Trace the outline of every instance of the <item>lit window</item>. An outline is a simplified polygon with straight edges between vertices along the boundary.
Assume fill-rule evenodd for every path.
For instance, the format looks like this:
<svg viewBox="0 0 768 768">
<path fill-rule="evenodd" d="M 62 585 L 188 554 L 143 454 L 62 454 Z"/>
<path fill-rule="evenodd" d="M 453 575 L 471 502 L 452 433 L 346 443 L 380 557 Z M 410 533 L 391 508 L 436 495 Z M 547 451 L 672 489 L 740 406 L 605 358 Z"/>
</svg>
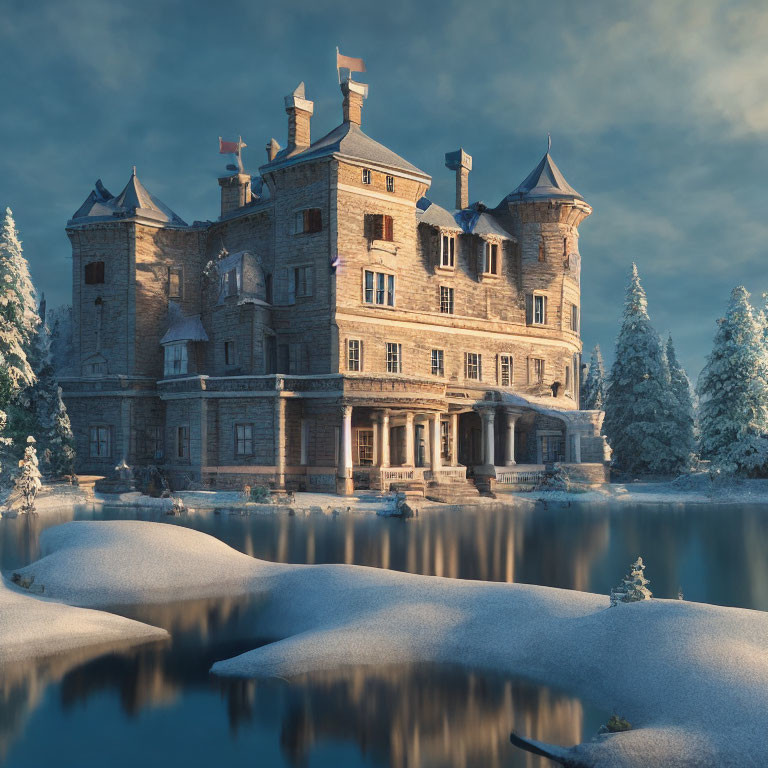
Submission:
<svg viewBox="0 0 768 768">
<path fill-rule="evenodd" d="M 387 372 L 394 373 L 401 373 L 402 369 L 402 359 L 401 344 L 388 342 L 386 345 L 386 356 Z"/>
<path fill-rule="evenodd" d="M 369 429 L 360 429 L 357 434 L 358 436 L 358 465 L 373 465 L 373 430 Z"/>
<path fill-rule="evenodd" d="M 499 385 L 505 387 L 512 387 L 513 360 L 511 355 L 502 354 L 500 355 L 499 378 Z"/>
<path fill-rule="evenodd" d="M 178 299 L 182 298 L 182 269 L 177 267 L 171 267 L 168 271 L 168 282 L 169 298 L 174 299 Z"/>
<path fill-rule="evenodd" d="M 440 265 L 443 267 L 453 268 L 455 265 L 455 245 L 456 241 L 455 237 L 447 235 L 442 235 L 441 240 L 441 244 Z"/>
<path fill-rule="evenodd" d="M 236 455 L 243 456 L 248 456 L 253 455 L 253 424 L 235 424 L 235 449 Z"/>
<path fill-rule="evenodd" d="M 370 169 L 365 169 L 365 167 L 362 171 L 362 183 L 366 185 L 371 185 L 371 173 Z"/>
<path fill-rule="evenodd" d="M 364 303 L 390 306 L 394 306 L 395 300 L 395 275 L 366 270 L 364 274 Z"/>
<path fill-rule="evenodd" d="M 89 449 L 90 457 L 99 458 L 107 458 L 111 456 L 111 427 L 101 425 L 90 427 L 90 438 Z"/>
<path fill-rule="evenodd" d="M 453 314 L 454 310 L 454 289 L 450 287 L 442 286 L 440 288 L 440 313 Z"/>
<path fill-rule="evenodd" d="M 235 343 L 234 341 L 225 341 L 224 344 L 225 361 L 225 365 L 232 366 L 236 364 Z"/>
<path fill-rule="evenodd" d="M 294 295 L 297 297 L 308 297 L 312 295 L 313 291 L 313 270 L 312 266 L 303 266 L 294 268 Z"/>
<path fill-rule="evenodd" d="M 187 342 L 178 342 L 165 345 L 164 354 L 164 375 L 169 376 L 185 374 L 188 372 L 187 347 Z"/>
<path fill-rule="evenodd" d="M 386 179 L 386 191 L 391 193 L 394 192 L 394 177 L 387 174 Z"/>
<path fill-rule="evenodd" d="M 98 261 L 96 262 L 92 262 L 85 265 L 84 274 L 84 278 L 85 284 L 101 284 L 105 282 L 104 273 L 104 261 Z"/>
<path fill-rule="evenodd" d="M 189 451 L 189 426 L 179 426 L 177 429 L 177 457 L 181 459 L 188 459 L 190 454 Z"/>
<path fill-rule="evenodd" d="M 433 349 L 431 352 L 431 374 L 437 376 L 444 376 L 444 351 L 441 349 Z"/>
<path fill-rule="evenodd" d="M 482 377 L 482 358 L 481 354 L 475 353 L 465 353 L 465 378 L 472 380 L 480 380 Z"/>
<path fill-rule="evenodd" d="M 484 242 L 483 245 L 483 264 L 482 268 L 483 274 L 498 274 L 498 245 L 494 243 Z"/>
<path fill-rule="evenodd" d="M 355 339 L 348 339 L 348 360 L 347 367 L 349 371 L 362 371 L 362 356 L 361 354 L 362 344 L 361 340 Z"/>
</svg>

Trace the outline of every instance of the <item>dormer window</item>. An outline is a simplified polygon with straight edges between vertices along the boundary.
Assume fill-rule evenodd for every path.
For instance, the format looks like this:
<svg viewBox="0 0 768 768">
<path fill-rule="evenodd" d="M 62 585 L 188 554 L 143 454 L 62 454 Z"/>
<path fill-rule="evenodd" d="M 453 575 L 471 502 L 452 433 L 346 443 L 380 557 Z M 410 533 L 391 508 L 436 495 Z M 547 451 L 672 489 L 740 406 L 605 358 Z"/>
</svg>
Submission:
<svg viewBox="0 0 768 768">
<path fill-rule="evenodd" d="M 371 185 L 372 181 L 371 178 L 371 170 L 366 168 L 362 169 L 362 183 L 365 185 Z"/>
<path fill-rule="evenodd" d="M 98 261 L 85 264 L 84 275 L 85 284 L 103 284 L 105 281 L 104 261 Z"/>
<path fill-rule="evenodd" d="M 187 341 L 166 344 L 164 348 L 164 376 L 174 376 L 186 374 L 188 370 Z"/>
<path fill-rule="evenodd" d="M 482 245 L 482 275 L 498 275 L 499 271 L 498 244 L 484 241 Z"/>
<path fill-rule="evenodd" d="M 440 266 L 446 268 L 454 268 L 455 264 L 455 249 L 456 239 L 454 236 L 443 234 L 440 239 L 441 243 L 440 258 Z"/>
</svg>

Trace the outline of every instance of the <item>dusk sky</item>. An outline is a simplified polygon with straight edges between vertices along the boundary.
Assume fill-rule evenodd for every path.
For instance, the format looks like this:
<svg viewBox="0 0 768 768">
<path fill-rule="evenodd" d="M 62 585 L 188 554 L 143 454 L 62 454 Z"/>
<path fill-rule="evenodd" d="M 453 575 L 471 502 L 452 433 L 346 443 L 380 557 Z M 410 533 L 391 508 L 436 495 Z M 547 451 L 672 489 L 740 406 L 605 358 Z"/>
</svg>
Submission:
<svg viewBox="0 0 768 768">
<path fill-rule="evenodd" d="M 365 59 L 370 94 L 363 111 L 363 130 L 433 176 L 430 199 L 452 208 L 454 175 L 444 167 L 444 152 L 462 147 L 474 157 L 469 197 L 494 206 L 523 180 L 541 158 L 552 133 L 552 154 L 568 182 L 595 208 L 581 228 L 583 337 L 586 357 L 596 341 L 611 360 L 630 264 L 636 260 L 648 295 L 651 318 L 661 334 L 671 331 L 683 362 L 695 380 L 733 285 L 744 284 L 757 304 L 768 287 L 768 3 L 710 0 L 644 0 L 640 2 L 505 1 L 475 2 L 204 2 L 168 0 L 11 2 L 0 13 L 0 68 L 3 78 L 0 167 L 0 202 L 13 208 L 35 284 L 52 305 L 71 301 L 71 259 L 64 226 L 100 177 L 113 195 L 122 191 L 134 164 L 144 185 L 189 223 L 218 216 L 218 183 L 228 158 L 217 154 L 217 139 L 244 136 L 246 169 L 253 173 L 266 161 L 264 146 L 272 135 L 284 146 L 288 126 L 282 100 L 302 79 L 315 106 L 311 135 L 316 140 L 341 122 L 341 100 L 335 68 L 335 49 Z"/>
</svg>

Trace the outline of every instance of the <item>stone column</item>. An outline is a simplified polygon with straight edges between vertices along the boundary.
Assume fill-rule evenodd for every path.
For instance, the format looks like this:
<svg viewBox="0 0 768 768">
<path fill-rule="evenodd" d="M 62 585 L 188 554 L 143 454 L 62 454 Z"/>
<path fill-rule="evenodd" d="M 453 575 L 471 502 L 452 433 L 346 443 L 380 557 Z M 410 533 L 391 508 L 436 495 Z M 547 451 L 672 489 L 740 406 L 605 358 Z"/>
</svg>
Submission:
<svg viewBox="0 0 768 768">
<path fill-rule="evenodd" d="M 411 412 L 406 413 L 405 436 L 405 466 L 411 467 L 415 467 L 414 446 L 414 414 Z"/>
<path fill-rule="evenodd" d="M 389 411 L 382 411 L 380 419 L 380 440 L 379 467 L 386 468 L 390 466 L 390 438 Z"/>
<path fill-rule="evenodd" d="M 275 457 L 276 475 L 275 480 L 276 488 L 281 489 L 285 488 L 285 471 L 286 423 L 286 401 L 278 393 L 275 405 L 275 442 L 274 447 Z"/>
<path fill-rule="evenodd" d="M 495 413 L 492 409 L 487 409 L 481 412 L 482 422 L 483 456 L 483 464 L 486 466 L 495 466 L 495 433 L 494 429 Z"/>
<path fill-rule="evenodd" d="M 300 428 L 300 464 L 305 467 L 308 463 L 308 422 L 302 418 Z"/>
<path fill-rule="evenodd" d="M 458 425 L 459 415 L 455 413 L 450 414 L 451 424 L 450 462 L 451 466 L 458 466 L 458 446 L 459 436 Z"/>
<path fill-rule="evenodd" d="M 574 435 L 573 452 L 572 461 L 575 463 L 581 463 L 581 435 L 578 431 Z"/>
<path fill-rule="evenodd" d="M 352 406 L 346 405 L 341 408 L 342 422 L 340 433 L 339 460 L 337 471 L 337 493 L 344 495 L 350 495 L 353 491 L 352 468 L 353 468 L 352 453 Z"/>
<path fill-rule="evenodd" d="M 515 453 L 515 427 L 519 414 L 513 411 L 506 410 L 507 422 L 506 449 L 505 462 L 506 466 L 513 466 L 516 464 Z"/>
<path fill-rule="evenodd" d="M 433 473 L 440 469 L 441 465 L 441 413 L 436 413 L 432 415 L 432 433 L 430 437 L 430 459 L 431 469 Z"/>
</svg>

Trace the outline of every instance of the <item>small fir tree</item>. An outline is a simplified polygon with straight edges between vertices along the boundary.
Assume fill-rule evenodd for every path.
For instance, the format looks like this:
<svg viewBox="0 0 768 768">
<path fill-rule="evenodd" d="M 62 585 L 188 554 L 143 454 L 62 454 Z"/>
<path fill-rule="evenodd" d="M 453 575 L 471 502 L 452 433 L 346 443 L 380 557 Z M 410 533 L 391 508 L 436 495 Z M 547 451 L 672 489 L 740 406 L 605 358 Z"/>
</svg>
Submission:
<svg viewBox="0 0 768 768">
<path fill-rule="evenodd" d="M 636 561 L 632 565 L 629 572 L 618 586 L 612 589 L 610 596 L 611 606 L 615 606 L 620 602 L 635 602 L 649 599 L 653 596 L 647 585 L 651 582 L 646 579 L 644 574 L 645 566 L 641 557 L 638 557 Z"/>
<path fill-rule="evenodd" d="M 667 443 L 671 430 L 671 405 L 668 399 L 667 372 L 658 335 L 651 325 L 647 309 L 647 298 L 640 282 L 637 266 L 633 263 L 630 281 L 628 286 L 622 323 L 616 344 L 615 360 L 608 378 L 605 394 L 603 431 L 611 447 L 615 466 L 622 470 L 635 473 L 670 473 L 674 468 Z"/>
<path fill-rule="evenodd" d="M 35 445 L 35 439 L 29 435 L 23 458 L 19 462 L 19 472 L 15 479 L 13 489 L 8 502 L 8 508 L 23 513 L 30 513 L 34 511 L 36 497 L 42 485 Z"/>
<path fill-rule="evenodd" d="M 599 345 L 596 345 L 592 352 L 584 387 L 584 392 L 581 407 L 586 410 L 600 410 L 603 408 L 605 387 L 605 375 L 603 359 Z"/>
<path fill-rule="evenodd" d="M 690 466 L 695 447 L 695 438 L 694 434 L 695 422 L 693 399 L 690 381 L 685 371 L 678 360 L 671 335 L 669 335 L 666 346 L 666 356 L 668 368 L 670 397 L 674 405 L 672 412 L 672 419 L 674 427 L 669 446 L 672 458 L 681 470 Z"/>
<path fill-rule="evenodd" d="M 768 463 L 768 351 L 766 347 L 764 321 L 756 315 L 749 301 L 749 294 L 742 285 L 732 291 L 726 315 L 719 320 L 712 350 L 700 375 L 698 385 L 700 400 L 700 432 L 699 449 L 701 457 L 712 461 L 715 466 L 724 470 L 752 475 L 765 474 Z"/>
</svg>

